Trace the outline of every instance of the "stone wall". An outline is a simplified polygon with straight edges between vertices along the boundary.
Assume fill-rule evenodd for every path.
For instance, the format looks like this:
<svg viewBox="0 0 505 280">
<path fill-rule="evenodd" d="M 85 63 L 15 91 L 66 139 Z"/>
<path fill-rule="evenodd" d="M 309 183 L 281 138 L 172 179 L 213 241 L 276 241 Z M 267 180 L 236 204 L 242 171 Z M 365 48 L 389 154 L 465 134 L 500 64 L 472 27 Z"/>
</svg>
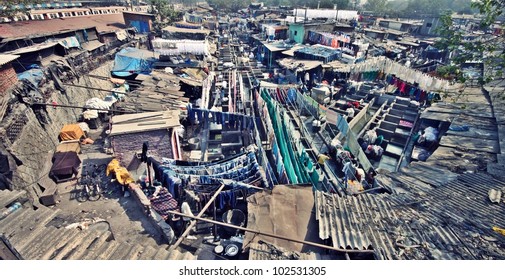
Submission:
<svg viewBox="0 0 505 280">
<path fill-rule="evenodd" d="M 6 150 L 15 161 L 17 166 L 12 179 L 12 189 L 26 189 L 36 200 L 35 194 L 39 192 L 37 183 L 45 174 L 40 174 L 46 165 L 51 164 L 48 160 L 48 154 L 52 153 L 58 144 L 58 137 L 60 129 L 67 123 L 76 123 L 80 117 L 82 109 L 46 106 L 48 124 L 41 124 L 37 118 L 33 109 L 24 104 L 17 103 L 2 122 L 4 131 L 1 136 Z M 104 98 L 107 92 L 69 86 L 65 86 L 66 94 L 62 93 L 54 88 L 50 81 L 41 91 L 50 90 L 51 95 L 47 102 L 53 102 L 63 105 L 83 106 L 88 99 L 94 97 Z M 77 80 L 73 80 L 74 84 L 96 88 L 110 89 L 114 86 L 108 81 L 82 76 Z M 90 72 L 90 74 L 108 77 L 114 61 L 108 61 L 96 69 Z"/>
</svg>

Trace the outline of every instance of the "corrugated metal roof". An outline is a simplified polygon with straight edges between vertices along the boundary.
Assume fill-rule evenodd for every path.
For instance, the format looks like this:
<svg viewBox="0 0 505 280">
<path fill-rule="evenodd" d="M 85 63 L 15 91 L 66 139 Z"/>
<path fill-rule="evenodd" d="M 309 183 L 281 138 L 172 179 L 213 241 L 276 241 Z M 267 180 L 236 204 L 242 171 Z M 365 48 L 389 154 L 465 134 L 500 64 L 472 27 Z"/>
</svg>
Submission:
<svg viewBox="0 0 505 280">
<path fill-rule="evenodd" d="M 364 194 L 357 197 L 353 196 L 341 197 L 335 194 L 329 194 L 318 191 L 315 192 L 316 218 L 319 222 L 320 238 L 324 240 L 331 238 L 334 248 L 351 249 L 371 249 L 376 250 L 376 257 L 380 259 L 398 259 L 397 250 L 395 249 L 393 241 L 387 232 L 391 230 L 390 226 L 398 223 L 396 216 L 388 201 L 384 200 L 384 195 L 374 195 Z"/>
<path fill-rule="evenodd" d="M 505 228 L 505 204 L 493 204 L 488 200 L 489 189 L 498 189 L 505 190 L 505 183 L 495 179 L 487 173 L 470 173 L 461 175 L 456 179 L 434 188 L 421 182 L 419 187 L 414 180 L 404 182 L 408 187 L 408 192 L 385 195 L 362 194 L 356 197 L 340 197 L 316 191 L 316 216 L 319 221 L 320 239 L 331 239 L 335 247 L 344 248 L 373 248 L 376 252 L 376 258 L 399 259 L 503 259 L 505 248 L 499 244 L 505 243 L 505 237 L 493 231 L 491 227 Z M 409 177 L 402 174 L 394 179 L 400 181 Z"/>
<path fill-rule="evenodd" d="M 322 65 L 322 61 L 312 60 L 301 60 L 286 58 L 282 59 L 277 60 L 280 66 L 292 70 L 299 68 L 300 68 L 306 71 L 316 68 L 321 65 Z"/>
<path fill-rule="evenodd" d="M 88 51 L 92 51 L 96 49 L 101 47 L 105 45 L 97 40 L 86 42 L 81 44 L 82 48 Z"/>
<path fill-rule="evenodd" d="M 294 56 L 294 52 L 299 49 L 304 48 L 304 46 L 302 45 L 298 45 L 294 46 L 290 49 L 282 52 L 282 54 L 290 56 Z"/>
<path fill-rule="evenodd" d="M 5 41 L 30 37 L 37 37 L 65 32 L 70 32 L 74 30 L 82 30 L 82 29 L 95 27 L 99 33 L 109 31 L 115 31 L 119 29 L 125 28 L 122 14 L 109 14 L 105 15 L 95 15 L 67 18 L 63 18 L 40 21 L 29 21 L 6 23 L 0 24 L 0 37 L 9 40 L 3 40 Z"/>
<path fill-rule="evenodd" d="M 189 33 L 195 33 L 208 35 L 211 31 L 207 29 L 199 29 L 181 28 L 173 26 L 168 26 L 164 28 L 163 27 L 163 31 L 170 32 Z"/>
<path fill-rule="evenodd" d="M 127 134 L 150 131 L 170 128 L 175 127 L 180 125 L 179 120 L 179 111 L 175 110 L 166 111 L 142 113 L 121 115 L 115 116 L 112 119 L 112 128 L 109 135 L 112 136 L 123 134 Z"/>
<path fill-rule="evenodd" d="M 458 175 L 446 169 L 442 169 L 435 164 L 432 161 L 428 162 L 416 162 L 412 163 L 408 166 L 400 169 L 403 173 L 420 181 L 424 182 L 433 186 L 439 186 L 445 184 L 450 181 L 456 179 Z"/>
<path fill-rule="evenodd" d="M 123 14 L 128 14 L 139 15 L 153 17 L 154 19 L 155 15 L 153 14 L 142 12 L 127 11 L 123 11 Z"/>
<path fill-rule="evenodd" d="M 492 231 L 493 225 L 505 229 L 505 204 L 493 204 L 488 200 L 488 190 L 495 189 L 505 190 L 505 183 L 495 179 L 487 173 L 470 173 L 461 175 L 455 180 L 427 192 L 419 193 L 416 188 L 412 188 L 410 194 L 394 195 L 388 197 L 401 220 L 414 221 L 418 231 L 413 233 L 426 243 L 426 250 L 415 259 L 482 259 L 495 258 L 502 259 L 505 254 L 505 249 L 499 246 L 500 242 L 505 242 L 505 237 Z"/>
<path fill-rule="evenodd" d="M 5 54 L 0 54 L 0 66 L 2 66 L 10 62 L 11 62 L 20 57 L 19 55 Z"/>
<path fill-rule="evenodd" d="M 39 51 L 45 49 L 53 47 L 61 43 L 57 42 L 46 42 L 44 43 L 38 44 L 31 46 L 26 47 L 17 49 L 15 51 L 9 52 L 12 54 L 22 54 Z"/>
</svg>

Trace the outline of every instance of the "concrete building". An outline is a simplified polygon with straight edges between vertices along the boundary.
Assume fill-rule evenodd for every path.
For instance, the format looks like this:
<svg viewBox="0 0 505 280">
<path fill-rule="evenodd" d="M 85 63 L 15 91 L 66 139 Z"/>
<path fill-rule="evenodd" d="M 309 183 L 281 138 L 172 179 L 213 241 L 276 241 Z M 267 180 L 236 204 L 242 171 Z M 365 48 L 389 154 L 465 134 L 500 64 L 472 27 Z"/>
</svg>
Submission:
<svg viewBox="0 0 505 280">
<path fill-rule="evenodd" d="M 156 17 L 152 14 L 139 12 L 135 12 L 123 11 L 123 16 L 125 24 L 128 27 L 135 27 L 139 33 L 148 33 L 152 31 L 153 29 L 153 22 L 155 18 Z"/>
<path fill-rule="evenodd" d="M 334 23 L 328 23 L 314 22 L 306 23 L 301 22 L 301 23 L 289 23 L 288 37 L 297 43 L 304 43 L 307 37 L 309 31 L 332 32 L 334 31 Z"/>
<path fill-rule="evenodd" d="M 441 24 L 440 17 L 428 17 L 423 20 L 423 24 L 419 30 L 419 34 L 421 35 L 428 36 L 437 35 L 437 30 L 440 26 Z"/>
<path fill-rule="evenodd" d="M 383 19 L 379 21 L 378 25 L 382 27 L 399 31 L 413 33 L 417 33 L 419 29 L 422 25 L 422 21 L 407 21 L 393 20 Z"/>
</svg>

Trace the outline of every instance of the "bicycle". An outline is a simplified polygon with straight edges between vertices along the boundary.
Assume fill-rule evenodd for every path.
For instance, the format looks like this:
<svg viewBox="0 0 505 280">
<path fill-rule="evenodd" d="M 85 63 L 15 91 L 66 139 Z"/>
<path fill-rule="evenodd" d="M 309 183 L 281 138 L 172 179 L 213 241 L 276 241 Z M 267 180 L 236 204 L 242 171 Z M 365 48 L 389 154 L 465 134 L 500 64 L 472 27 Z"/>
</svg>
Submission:
<svg viewBox="0 0 505 280">
<path fill-rule="evenodd" d="M 80 202 L 91 201 L 96 201 L 100 199 L 102 194 L 102 189 L 99 182 L 96 177 L 97 176 L 91 176 L 87 172 L 85 176 L 84 174 L 84 180 L 81 176 L 81 181 L 77 184 L 83 188 L 78 192 L 76 199 Z"/>
</svg>

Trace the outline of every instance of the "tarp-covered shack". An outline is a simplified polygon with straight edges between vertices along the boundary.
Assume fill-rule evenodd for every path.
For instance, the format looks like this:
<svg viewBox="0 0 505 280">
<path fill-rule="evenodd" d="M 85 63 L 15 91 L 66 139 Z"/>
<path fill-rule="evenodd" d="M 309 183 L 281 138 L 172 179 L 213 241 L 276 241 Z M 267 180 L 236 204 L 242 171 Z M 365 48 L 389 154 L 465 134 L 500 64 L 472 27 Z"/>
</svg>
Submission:
<svg viewBox="0 0 505 280">
<path fill-rule="evenodd" d="M 58 183 L 73 179 L 78 173 L 79 167 L 81 163 L 77 153 L 73 151 L 68 152 L 59 152 L 55 153 L 52 159 L 53 164 L 50 171 L 49 176 L 55 180 Z"/>
<path fill-rule="evenodd" d="M 174 129 L 180 126 L 179 118 L 180 110 L 167 110 L 163 111 L 121 115 L 113 116 L 111 120 L 111 127 L 109 135 L 115 158 L 130 171 L 138 168 L 138 155 L 141 154 L 144 140 L 149 142 L 149 155 L 153 158 L 161 161 L 162 158 L 176 158 L 180 153 L 177 134 Z"/>
<path fill-rule="evenodd" d="M 84 136 L 85 136 L 83 131 L 79 125 L 77 124 L 66 124 L 61 130 L 59 135 L 60 141 L 79 140 Z"/>
<path fill-rule="evenodd" d="M 145 50 L 129 47 L 122 50 L 115 55 L 114 66 L 112 72 L 114 75 L 122 77 L 127 77 L 134 74 L 149 74 L 153 67 L 153 63 L 158 60 L 159 54 Z"/>
</svg>

